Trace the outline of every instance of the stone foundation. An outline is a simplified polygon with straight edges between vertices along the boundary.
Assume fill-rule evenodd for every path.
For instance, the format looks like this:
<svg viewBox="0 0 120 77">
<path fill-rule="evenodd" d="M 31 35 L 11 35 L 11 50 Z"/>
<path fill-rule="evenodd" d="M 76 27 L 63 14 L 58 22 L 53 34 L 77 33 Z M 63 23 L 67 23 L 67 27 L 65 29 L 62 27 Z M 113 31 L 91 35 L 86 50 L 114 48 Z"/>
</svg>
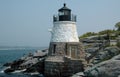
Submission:
<svg viewBox="0 0 120 77">
<path fill-rule="evenodd" d="M 84 67 L 81 60 L 75 59 L 71 59 L 67 57 L 59 56 L 49 56 L 45 61 L 45 69 L 44 73 L 45 77 L 67 77 L 71 76 L 76 73 L 83 71 L 84 69 L 83 70 Z"/>
<path fill-rule="evenodd" d="M 83 60 L 81 60 L 86 58 L 84 58 L 85 56 L 82 44 L 79 42 L 51 42 L 49 47 L 49 51 L 48 56 L 45 61 L 45 69 L 44 73 L 45 77 L 67 77 L 71 76 L 76 73 L 80 72 L 84 70 Z"/>
</svg>

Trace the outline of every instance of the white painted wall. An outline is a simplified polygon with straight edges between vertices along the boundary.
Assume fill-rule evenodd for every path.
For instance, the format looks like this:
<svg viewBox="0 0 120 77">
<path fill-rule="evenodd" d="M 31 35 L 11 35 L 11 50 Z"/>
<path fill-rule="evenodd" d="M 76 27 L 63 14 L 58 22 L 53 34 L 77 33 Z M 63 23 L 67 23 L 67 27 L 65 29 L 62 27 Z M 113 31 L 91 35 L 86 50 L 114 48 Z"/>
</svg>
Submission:
<svg viewBox="0 0 120 77">
<path fill-rule="evenodd" d="M 59 21 L 57 22 L 52 23 L 54 24 L 54 25 L 51 31 L 52 36 L 51 37 L 51 42 L 79 42 L 77 31 L 76 27 L 76 23 L 71 21 Z"/>
</svg>

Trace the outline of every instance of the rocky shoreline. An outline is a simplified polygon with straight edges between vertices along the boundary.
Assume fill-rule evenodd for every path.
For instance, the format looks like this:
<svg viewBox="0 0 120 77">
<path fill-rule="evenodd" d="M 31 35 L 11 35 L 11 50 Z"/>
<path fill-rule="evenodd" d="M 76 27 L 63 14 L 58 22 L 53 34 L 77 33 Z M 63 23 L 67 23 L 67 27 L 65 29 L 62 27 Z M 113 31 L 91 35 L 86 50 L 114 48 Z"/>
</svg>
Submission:
<svg viewBox="0 0 120 77">
<path fill-rule="evenodd" d="M 19 59 L 9 63 L 6 63 L 2 66 L 9 67 L 3 71 L 6 73 L 10 73 L 13 72 L 17 70 L 17 71 L 21 71 L 23 73 L 34 73 L 43 74 L 44 68 L 43 64 L 44 66 L 44 60 L 46 57 L 48 53 L 48 52 L 47 48 L 46 50 L 42 50 L 41 52 L 41 50 L 37 50 L 36 52 L 32 54 L 33 53 L 29 53 L 29 54 L 24 56 Z"/>
<path fill-rule="evenodd" d="M 85 56 L 86 63 L 82 63 L 84 64 L 84 68 L 85 68 L 83 72 L 79 72 L 75 74 L 72 76 L 70 77 L 116 77 L 120 75 L 119 67 L 120 63 L 119 62 L 120 54 L 120 50 L 117 46 L 113 45 L 110 45 L 110 42 L 108 40 L 104 39 L 105 40 L 100 40 L 96 38 L 96 40 L 92 38 L 88 38 L 87 40 L 85 39 L 81 41 L 83 44 L 85 48 L 85 50 L 86 58 Z M 10 73 L 16 71 L 22 71 L 20 72 L 27 74 L 25 73 L 32 74 L 43 74 L 44 76 L 44 66 L 45 60 L 48 56 L 48 49 L 44 49 L 46 50 L 38 50 L 33 53 L 34 54 L 30 53 L 29 54 L 24 56 L 19 59 L 9 63 L 6 63 L 2 66 L 8 67 L 10 68 L 5 69 L 4 72 L 6 73 Z"/>
</svg>

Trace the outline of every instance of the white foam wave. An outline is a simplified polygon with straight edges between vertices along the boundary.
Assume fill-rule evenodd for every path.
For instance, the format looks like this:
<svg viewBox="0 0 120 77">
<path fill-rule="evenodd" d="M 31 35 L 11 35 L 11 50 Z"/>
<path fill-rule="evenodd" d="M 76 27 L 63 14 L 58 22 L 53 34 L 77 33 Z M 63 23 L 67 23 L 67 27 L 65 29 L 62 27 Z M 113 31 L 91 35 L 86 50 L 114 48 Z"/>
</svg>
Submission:
<svg viewBox="0 0 120 77">
<path fill-rule="evenodd" d="M 37 72 L 32 72 L 34 73 L 30 73 L 30 75 L 39 75 L 39 73 Z"/>
<path fill-rule="evenodd" d="M 3 70 L 1 71 L 0 72 L 0 73 L 4 73 L 4 70 Z"/>
<path fill-rule="evenodd" d="M 11 73 L 19 73 L 25 71 L 27 69 L 22 69 L 24 70 L 16 70 L 13 72 Z"/>
</svg>

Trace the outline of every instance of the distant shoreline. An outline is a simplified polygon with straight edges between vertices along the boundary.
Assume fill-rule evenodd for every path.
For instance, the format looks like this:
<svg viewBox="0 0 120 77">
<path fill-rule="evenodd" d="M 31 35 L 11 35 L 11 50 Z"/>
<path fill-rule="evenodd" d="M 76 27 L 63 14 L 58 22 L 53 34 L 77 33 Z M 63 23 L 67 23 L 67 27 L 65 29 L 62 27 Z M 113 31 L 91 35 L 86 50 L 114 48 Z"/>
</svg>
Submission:
<svg viewBox="0 0 120 77">
<path fill-rule="evenodd" d="M 29 49 L 27 50 L 32 49 L 39 49 L 37 50 L 41 49 L 39 50 L 44 49 L 49 48 L 47 47 L 0 47 L 0 50 L 25 50 Z"/>
</svg>

